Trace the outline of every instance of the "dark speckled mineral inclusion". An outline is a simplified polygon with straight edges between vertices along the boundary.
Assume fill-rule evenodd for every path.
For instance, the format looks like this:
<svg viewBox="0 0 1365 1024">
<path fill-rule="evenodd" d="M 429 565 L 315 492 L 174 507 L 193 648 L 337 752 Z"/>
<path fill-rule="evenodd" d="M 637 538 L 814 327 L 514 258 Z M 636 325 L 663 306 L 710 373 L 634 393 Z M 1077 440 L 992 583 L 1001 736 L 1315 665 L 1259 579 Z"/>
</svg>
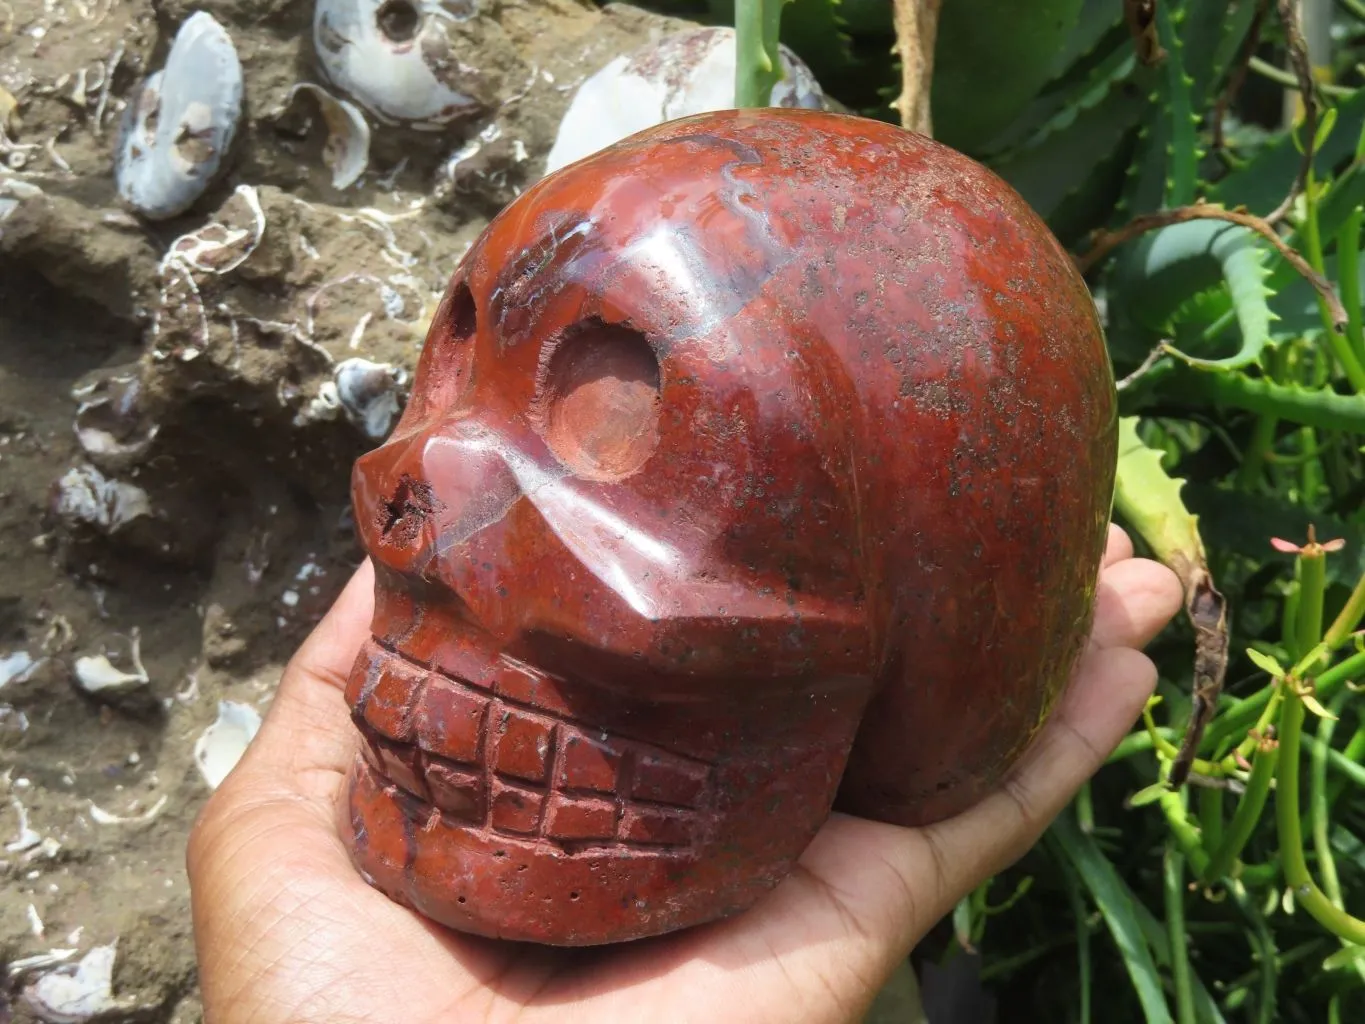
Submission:
<svg viewBox="0 0 1365 1024">
<path fill-rule="evenodd" d="M 603 943 L 662 933 L 742 911 L 783 879 L 832 808 L 908 826 L 955 814 L 985 795 L 1030 742 L 1069 675 L 1089 626 L 1115 471 L 1117 404 L 1094 304 L 1064 251 L 1016 193 L 979 165 L 925 138 L 870 120 L 810 111 L 768 110 L 700 115 L 652 129 L 545 179 L 499 215 L 459 266 L 429 332 L 409 406 L 391 439 L 356 464 L 353 496 L 364 544 L 378 567 L 373 633 L 346 691 L 366 747 L 351 773 L 342 827 L 358 867 L 383 892 L 450 928 L 563 946 Z"/>
</svg>

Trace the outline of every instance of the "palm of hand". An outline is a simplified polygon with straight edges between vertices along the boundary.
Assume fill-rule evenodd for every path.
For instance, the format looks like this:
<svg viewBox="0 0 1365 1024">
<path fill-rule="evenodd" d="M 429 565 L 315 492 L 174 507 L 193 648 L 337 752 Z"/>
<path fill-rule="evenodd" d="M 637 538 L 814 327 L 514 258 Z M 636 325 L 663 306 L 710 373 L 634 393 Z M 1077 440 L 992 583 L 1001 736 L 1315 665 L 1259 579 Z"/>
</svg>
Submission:
<svg viewBox="0 0 1365 1024">
<path fill-rule="evenodd" d="M 444 931 L 371 889 L 353 869 L 335 825 L 342 784 L 358 744 L 342 696 L 343 682 L 369 626 L 373 573 L 364 565 L 288 668 L 262 730 L 241 763 L 205 807 L 190 838 L 188 861 L 205 1014 L 209 1023 L 437 1021 L 745 1021 L 856 1021 L 915 942 L 967 892 L 1025 852 L 1129 728 L 1155 685 L 1155 669 L 1140 650 L 1179 609 L 1180 588 L 1172 573 L 1155 563 L 1134 558 L 1126 535 L 1111 527 L 1091 641 L 1068 691 L 1043 735 L 999 791 L 960 817 L 923 829 L 905 829 L 839 815 L 832 816 L 789 877 L 760 905 L 733 919 L 621 947 L 567 951 L 495 942 Z"/>
</svg>

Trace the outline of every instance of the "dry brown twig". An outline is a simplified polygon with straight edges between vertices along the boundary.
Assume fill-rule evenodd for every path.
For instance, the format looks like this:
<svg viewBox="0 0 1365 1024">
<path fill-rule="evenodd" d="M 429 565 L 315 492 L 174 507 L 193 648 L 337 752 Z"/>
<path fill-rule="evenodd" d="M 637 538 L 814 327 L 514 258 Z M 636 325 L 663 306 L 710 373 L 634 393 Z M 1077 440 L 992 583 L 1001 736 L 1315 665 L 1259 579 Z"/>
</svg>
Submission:
<svg viewBox="0 0 1365 1024">
<path fill-rule="evenodd" d="M 931 99 L 934 49 L 940 12 L 943 0 L 895 0 L 894 18 L 897 40 L 892 52 L 900 57 L 902 68 L 902 91 L 893 106 L 899 112 L 901 127 L 932 136 Z"/>
<path fill-rule="evenodd" d="M 1296 0 L 1277 0 L 1277 6 L 1286 36 L 1289 57 L 1299 84 L 1299 90 L 1304 110 L 1303 123 L 1303 155 L 1295 181 L 1279 206 L 1263 219 L 1272 226 L 1289 213 L 1296 199 L 1304 190 L 1314 159 L 1314 144 L 1317 128 L 1317 112 L 1316 91 L 1306 42 L 1299 17 Z"/>
<path fill-rule="evenodd" d="M 1133 40 L 1139 61 L 1146 66 L 1152 66 L 1160 63 L 1167 55 L 1165 50 L 1160 45 L 1155 17 L 1157 0 L 1124 0 L 1124 16 L 1126 25 Z"/>
<path fill-rule="evenodd" d="M 1311 284 L 1327 304 L 1337 331 L 1344 333 L 1348 319 L 1345 309 L 1329 281 L 1315 270 L 1298 252 L 1284 242 L 1267 221 L 1241 209 L 1230 210 L 1217 204 L 1203 202 L 1139 216 L 1120 229 L 1099 233 L 1090 249 L 1074 259 L 1078 268 L 1084 275 L 1118 246 L 1151 230 L 1199 219 L 1215 219 L 1237 224 L 1255 231 L 1271 242 L 1285 259 Z"/>
</svg>

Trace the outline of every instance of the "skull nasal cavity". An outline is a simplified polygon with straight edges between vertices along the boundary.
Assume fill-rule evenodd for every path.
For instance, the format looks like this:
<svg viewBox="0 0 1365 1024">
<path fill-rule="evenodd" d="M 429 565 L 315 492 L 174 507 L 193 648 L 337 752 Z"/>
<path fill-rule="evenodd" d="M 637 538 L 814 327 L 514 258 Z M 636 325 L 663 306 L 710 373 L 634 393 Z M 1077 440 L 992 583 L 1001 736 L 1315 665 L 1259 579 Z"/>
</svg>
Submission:
<svg viewBox="0 0 1365 1024">
<path fill-rule="evenodd" d="M 617 479 L 637 470 L 648 458 L 658 443 L 660 369 L 655 353 L 643 334 L 625 327 L 592 321 L 577 326 L 555 347 L 542 378 L 539 418 L 545 441 L 561 461 L 578 475 L 596 479 Z"/>
<path fill-rule="evenodd" d="M 376 22 L 383 35 L 391 41 L 400 43 L 410 41 L 415 35 L 421 18 L 415 5 L 407 0 L 387 0 L 376 13 Z"/>
</svg>

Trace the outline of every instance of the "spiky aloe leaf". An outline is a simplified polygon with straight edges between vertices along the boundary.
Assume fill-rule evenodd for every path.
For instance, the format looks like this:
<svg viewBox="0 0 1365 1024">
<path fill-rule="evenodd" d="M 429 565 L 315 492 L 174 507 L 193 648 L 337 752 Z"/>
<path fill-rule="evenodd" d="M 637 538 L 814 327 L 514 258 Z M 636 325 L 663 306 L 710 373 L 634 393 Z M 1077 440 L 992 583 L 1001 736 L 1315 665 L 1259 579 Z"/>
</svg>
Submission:
<svg viewBox="0 0 1365 1024">
<path fill-rule="evenodd" d="M 1138 155 L 1129 167 L 1127 179 L 1115 216 L 1116 223 L 1162 208 L 1187 204 L 1195 199 L 1199 153 L 1190 79 L 1184 69 L 1185 44 L 1175 31 L 1171 13 L 1163 3 L 1156 6 L 1156 21 L 1159 40 L 1167 55 L 1160 70 L 1145 69 L 1139 80 L 1151 83 L 1148 100 L 1152 108 L 1139 134 Z"/>
<path fill-rule="evenodd" d="M 1228 641 L 1225 600 L 1214 585 L 1198 523 L 1180 498 L 1183 481 L 1169 477 L 1162 465 L 1162 453 L 1146 445 L 1139 436 L 1137 417 L 1122 417 L 1119 426 L 1119 449 L 1114 510 L 1138 532 L 1156 556 L 1179 576 L 1185 595 L 1185 610 L 1196 636 L 1192 706 L 1188 732 L 1169 778 L 1173 785 L 1181 784 L 1191 764 L 1205 725 L 1213 713 L 1226 669 Z"/>
<path fill-rule="evenodd" d="M 1326 388 L 1312 389 L 1292 384 L 1279 384 L 1264 378 L 1253 378 L 1242 374 L 1205 370 L 1168 364 L 1156 368 L 1122 393 L 1121 407 L 1125 413 L 1139 412 L 1159 402 L 1164 410 L 1239 409 L 1314 428 L 1351 434 L 1365 434 L 1365 395 L 1343 394 Z"/>
<path fill-rule="evenodd" d="M 1242 337 L 1237 352 L 1222 358 L 1208 358 L 1200 354 L 1180 353 L 1192 364 L 1231 370 L 1253 364 L 1272 340 L 1271 322 L 1276 318 L 1269 305 L 1265 250 L 1254 233 L 1240 226 L 1212 220 L 1194 220 L 1149 233 L 1133 244 L 1132 251 L 1120 260 L 1115 291 L 1121 298 L 1120 313 L 1157 336 L 1170 336 L 1177 311 L 1192 295 L 1221 283 L 1226 287 Z"/>
<path fill-rule="evenodd" d="M 1082 0 L 1033 0 L 1028 4 L 1010 0 L 956 0 L 944 4 L 939 17 L 931 103 L 936 136 L 950 146 L 973 155 L 1009 124 L 1052 77 L 1055 55 L 1065 45 L 1082 7 Z"/>
<path fill-rule="evenodd" d="M 1049 218 L 1066 197 L 1087 181 L 1094 169 L 1109 160 L 1142 114 L 1146 104 L 1140 95 L 1124 89 L 1112 89 L 1092 108 L 1077 110 L 1064 128 L 1047 134 L 991 163 L 994 170 L 1018 190 L 1041 216 Z"/>
<path fill-rule="evenodd" d="M 1189 52 L 1209 55 L 1208 61 L 1191 70 L 1194 78 L 1193 97 L 1197 109 L 1213 102 L 1218 90 L 1222 87 L 1244 47 L 1259 0 L 1236 0 L 1229 13 L 1226 3 L 1196 3 L 1190 14 L 1190 25 L 1185 37 Z"/>
<path fill-rule="evenodd" d="M 881 36 L 885 37 L 894 35 L 893 4 L 883 0 L 837 0 L 840 10 L 840 17 L 851 35 L 860 37 L 873 36 Z"/>
<path fill-rule="evenodd" d="M 1079 246 L 1095 230 L 1104 226 L 1121 193 L 1126 169 L 1133 158 L 1136 140 L 1136 129 L 1130 128 L 1115 146 L 1110 156 L 1099 163 L 1057 203 L 1047 218 L 1048 225 L 1063 244 L 1070 248 Z M 1151 348 L 1150 341 L 1143 355 Z"/>
<path fill-rule="evenodd" d="M 1077 18 L 1063 46 L 1058 49 L 1050 70 L 1050 79 L 1058 79 L 1067 74 L 1070 69 L 1096 50 L 1103 39 L 1122 24 L 1122 7 L 1111 0 L 1084 0 Z"/>
<path fill-rule="evenodd" d="M 1121 223 L 1139 215 L 1152 212 L 1161 208 L 1165 199 L 1167 180 L 1167 153 L 1170 145 L 1171 125 L 1169 116 L 1154 115 L 1145 120 L 1138 133 L 1137 152 L 1127 171 L 1123 193 L 1114 214 L 1114 223 Z M 1149 102 L 1155 111 L 1160 109 L 1161 97 L 1159 92 L 1154 90 L 1149 95 Z"/>
<path fill-rule="evenodd" d="M 1170 122 L 1170 141 L 1166 174 L 1165 205 L 1172 207 L 1187 205 L 1195 200 L 1200 156 L 1196 128 L 1198 119 L 1194 111 L 1192 99 L 1193 80 L 1186 71 L 1185 43 L 1175 29 L 1175 16 L 1167 4 L 1159 3 L 1156 7 L 1156 22 L 1159 41 L 1167 53 L 1164 63 L 1165 74 L 1162 91 L 1162 111 Z M 1204 6 L 1214 6 L 1211 1 Z"/>
<path fill-rule="evenodd" d="M 1131 76 L 1136 65 L 1136 56 L 1130 42 L 1125 39 L 1118 45 L 1112 46 L 1089 71 L 1086 75 L 1060 88 L 1053 89 L 1035 99 L 1011 123 L 1006 129 L 981 148 L 987 154 L 998 154 L 1017 146 L 1037 145 L 1047 136 L 1067 129 L 1083 111 L 1094 107 L 1104 100 L 1110 92 Z"/>
</svg>

